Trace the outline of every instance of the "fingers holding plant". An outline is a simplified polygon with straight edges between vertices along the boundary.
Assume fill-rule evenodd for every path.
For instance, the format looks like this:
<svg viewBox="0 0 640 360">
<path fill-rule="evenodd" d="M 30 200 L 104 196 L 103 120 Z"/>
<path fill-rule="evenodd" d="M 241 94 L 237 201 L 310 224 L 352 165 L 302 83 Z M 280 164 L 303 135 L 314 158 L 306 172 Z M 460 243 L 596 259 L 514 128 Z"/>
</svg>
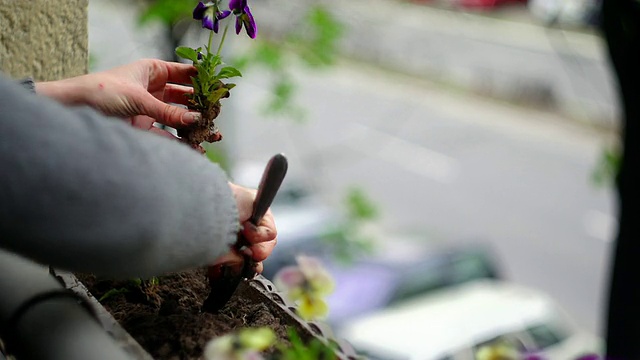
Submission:
<svg viewBox="0 0 640 360">
<path fill-rule="evenodd" d="M 199 112 L 190 110 L 172 104 L 188 105 L 188 97 L 194 90 L 188 86 L 191 76 L 196 74 L 196 69 L 191 65 L 151 59 L 144 59 L 103 73 L 107 79 L 110 75 L 114 80 L 114 84 L 109 84 L 110 88 L 119 87 L 122 95 L 120 96 L 123 106 L 114 106 L 114 102 L 108 96 L 99 98 L 97 107 L 109 115 L 128 116 L 146 115 L 159 123 L 175 128 L 179 128 L 191 125 L 200 121 L 202 116 Z M 108 84 L 103 84 L 105 91 Z"/>
</svg>

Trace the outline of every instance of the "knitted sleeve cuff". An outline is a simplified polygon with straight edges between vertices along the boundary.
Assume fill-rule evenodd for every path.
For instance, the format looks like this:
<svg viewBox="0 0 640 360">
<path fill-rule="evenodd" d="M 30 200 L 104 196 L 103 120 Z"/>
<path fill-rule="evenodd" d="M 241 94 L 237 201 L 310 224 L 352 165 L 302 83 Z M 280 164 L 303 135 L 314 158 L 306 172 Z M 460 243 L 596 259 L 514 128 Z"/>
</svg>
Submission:
<svg viewBox="0 0 640 360">
<path fill-rule="evenodd" d="M 26 89 L 35 94 L 36 93 L 35 88 L 35 83 L 32 77 L 28 77 L 19 81 L 18 83 Z"/>
</svg>

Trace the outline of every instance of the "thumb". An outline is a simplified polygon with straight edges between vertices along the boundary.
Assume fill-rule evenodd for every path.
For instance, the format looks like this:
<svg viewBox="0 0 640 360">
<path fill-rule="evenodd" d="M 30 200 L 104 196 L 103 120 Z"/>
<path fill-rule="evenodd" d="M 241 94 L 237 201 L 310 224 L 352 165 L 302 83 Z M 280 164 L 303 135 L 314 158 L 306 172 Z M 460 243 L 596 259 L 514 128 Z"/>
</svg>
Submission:
<svg viewBox="0 0 640 360">
<path fill-rule="evenodd" d="M 150 116 L 159 123 L 175 128 L 181 128 L 201 121 L 202 116 L 199 112 L 191 111 L 187 109 L 165 103 L 152 96 L 148 92 L 142 101 L 141 106 L 144 115 Z"/>
</svg>

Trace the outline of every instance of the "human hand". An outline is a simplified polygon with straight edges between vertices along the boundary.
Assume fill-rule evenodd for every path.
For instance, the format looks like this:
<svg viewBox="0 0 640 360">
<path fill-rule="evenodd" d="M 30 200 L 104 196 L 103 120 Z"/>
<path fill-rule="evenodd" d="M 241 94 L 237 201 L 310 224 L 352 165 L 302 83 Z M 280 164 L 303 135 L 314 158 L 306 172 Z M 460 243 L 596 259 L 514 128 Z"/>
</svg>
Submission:
<svg viewBox="0 0 640 360">
<path fill-rule="evenodd" d="M 263 269 L 262 261 L 269 257 L 277 243 L 277 232 L 273 215 L 270 209 L 265 214 L 257 226 L 248 221 L 252 214 L 254 201 L 256 196 L 256 191 L 229 182 L 229 184 L 236 200 L 240 222 L 242 226 L 239 235 L 243 236 L 249 245 L 242 251 L 247 255 L 251 257 L 256 263 L 256 272 L 261 273 Z M 233 267 L 234 264 L 241 264 L 243 260 L 242 256 L 233 250 L 228 253 L 218 258 L 212 266 L 224 264 Z"/>
<path fill-rule="evenodd" d="M 62 80 L 36 84 L 36 92 L 48 96 L 68 105 L 87 105 L 109 116 L 121 117 L 130 121 L 133 126 L 168 136 L 172 135 L 152 126 L 156 122 L 175 128 L 186 126 L 200 120 L 201 114 L 168 103 L 188 105 L 186 94 L 193 93 L 193 89 L 183 84 L 191 84 L 190 76 L 196 76 L 196 69 L 191 65 L 152 59 L 146 59 L 105 71 Z"/>
</svg>

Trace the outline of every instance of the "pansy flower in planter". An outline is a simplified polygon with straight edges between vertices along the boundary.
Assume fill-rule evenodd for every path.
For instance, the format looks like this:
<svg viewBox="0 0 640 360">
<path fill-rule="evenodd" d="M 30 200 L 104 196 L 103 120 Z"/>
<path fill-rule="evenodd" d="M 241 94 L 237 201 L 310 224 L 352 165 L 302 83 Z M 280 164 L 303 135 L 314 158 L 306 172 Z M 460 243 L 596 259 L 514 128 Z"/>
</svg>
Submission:
<svg viewBox="0 0 640 360">
<path fill-rule="evenodd" d="M 260 360 L 264 359 L 261 352 L 273 345 L 276 340 L 276 335 L 270 328 L 244 328 L 235 333 L 225 335 L 211 340 L 205 347 L 203 355 L 205 359 L 210 360 Z"/>
<path fill-rule="evenodd" d="M 241 1 L 229 0 L 228 9 L 222 9 L 223 0 L 215 0 L 206 2 L 199 2 L 193 10 L 193 19 L 201 22 L 203 28 L 210 31 L 208 43 L 204 48 L 178 47 L 175 53 L 180 57 L 192 61 L 197 71 L 197 75 L 191 77 L 194 91 L 189 97 L 190 108 L 202 113 L 202 121 L 178 131 L 178 135 L 187 143 L 193 147 L 199 149 L 202 142 L 215 142 L 221 140 L 222 136 L 214 122 L 221 110 L 221 100 L 228 97 L 235 84 L 227 82 L 228 79 L 242 76 L 239 70 L 224 63 L 221 54 L 229 25 L 227 18 L 233 13 L 236 18 L 236 34 L 244 26 L 248 35 L 252 38 L 256 37 L 257 27 L 246 0 Z M 218 33 L 221 25 L 225 26 L 216 50 L 212 49 L 214 34 Z"/>
<path fill-rule="evenodd" d="M 306 256 L 296 256 L 297 266 L 289 266 L 282 269 L 274 276 L 274 285 L 280 290 L 285 292 L 288 298 L 298 304 L 297 310 L 300 316 L 306 320 L 311 320 L 321 318 L 327 315 L 328 311 L 328 307 L 324 298 L 332 293 L 335 287 L 334 281 L 318 259 Z"/>
<path fill-rule="evenodd" d="M 477 351 L 475 355 L 476 360 L 524 360 L 524 358 L 519 352 L 513 345 L 509 343 L 499 342 L 494 342 L 496 343 L 487 344 L 480 347 Z"/>
</svg>

